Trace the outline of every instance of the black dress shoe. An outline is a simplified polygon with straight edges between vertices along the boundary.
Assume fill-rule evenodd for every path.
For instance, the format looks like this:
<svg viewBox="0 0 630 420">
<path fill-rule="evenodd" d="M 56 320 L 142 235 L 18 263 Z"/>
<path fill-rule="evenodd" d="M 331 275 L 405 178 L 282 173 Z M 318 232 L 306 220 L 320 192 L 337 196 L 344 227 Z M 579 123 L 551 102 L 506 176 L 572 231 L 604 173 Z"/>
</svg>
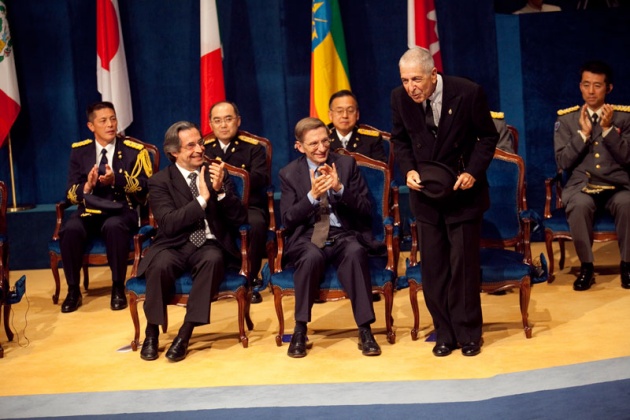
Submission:
<svg viewBox="0 0 630 420">
<path fill-rule="evenodd" d="M 111 304 L 110 302 L 111 309 L 115 311 L 120 310 L 127 308 L 127 302 L 124 285 L 119 285 L 115 284 L 112 286 L 111 299 Z"/>
<path fill-rule="evenodd" d="M 178 362 L 182 360 L 186 357 L 187 352 L 188 342 L 183 339 L 177 336 L 167 351 L 165 357 L 170 360 L 174 362 Z"/>
<path fill-rule="evenodd" d="M 82 304 L 82 295 L 80 291 L 69 291 L 65 299 L 62 304 L 61 311 L 63 313 L 67 313 L 76 311 Z"/>
<path fill-rule="evenodd" d="M 578 277 L 575 281 L 572 288 L 576 291 L 584 291 L 589 289 L 595 283 L 594 274 L 594 268 L 582 265 Z"/>
<path fill-rule="evenodd" d="M 159 341 L 157 337 L 149 337 L 144 340 L 141 350 L 140 355 L 143 360 L 147 360 L 149 361 L 158 359 L 158 349 Z"/>
<path fill-rule="evenodd" d="M 364 356 L 377 356 L 381 354 L 381 350 L 373 335 L 371 331 L 366 329 L 359 329 L 359 340 L 358 347 L 360 351 L 361 349 Z"/>
<path fill-rule="evenodd" d="M 626 289 L 630 289 L 630 263 L 628 262 L 624 262 L 622 261 L 620 265 L 621 282 L 621 286 Z"/>
<path fill-rule="evenodd" d="M 478 355 L 481 351 L 482 340 L 478 341 L 473 341 L 466 343 L 462 345 L 462 354 L 465 356 L 474 356 Z"/>
<path fill-rule="evenodd" d="M 458 346 L 445 343 L 437 343 L 434 347 L 432 351 L 435 356 L 438 357 L 442 357 L 450 355 L 452 351 L 453 350 L 457 348 L 457 347 Z"/>
<path fill-rule="evenodd" d="M 259 292 L 255 291 L 252 294 L 251 303 L 254 304 L 262 303 L 263 299 Z"/>
<path fill-rule="evenodd" d="M 289 357 L 296 358 L 301 358 L 306 356 L 307 345 L 306 343 L 307 339 L 305 334 L 301 332 L 294 332 L 290 343 L 289 348 L 287 353 Z"/>
</svg>

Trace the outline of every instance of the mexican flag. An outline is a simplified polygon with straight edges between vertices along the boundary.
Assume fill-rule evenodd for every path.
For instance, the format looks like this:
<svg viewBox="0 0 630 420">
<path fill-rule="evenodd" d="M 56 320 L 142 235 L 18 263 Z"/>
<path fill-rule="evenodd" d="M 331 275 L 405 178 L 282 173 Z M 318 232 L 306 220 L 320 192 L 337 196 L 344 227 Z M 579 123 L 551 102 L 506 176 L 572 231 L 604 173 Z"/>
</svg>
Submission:
<svg viewBox="0 0 630 420">
<path fill-rule="evenodd" d="M 12 45 L 7 18 L 7 12 L 5 2 L 0 0 L 0 146 L 1 148 L 8 136 L 10 130 L 17 117 L 21 107 Z"/>
</svg>

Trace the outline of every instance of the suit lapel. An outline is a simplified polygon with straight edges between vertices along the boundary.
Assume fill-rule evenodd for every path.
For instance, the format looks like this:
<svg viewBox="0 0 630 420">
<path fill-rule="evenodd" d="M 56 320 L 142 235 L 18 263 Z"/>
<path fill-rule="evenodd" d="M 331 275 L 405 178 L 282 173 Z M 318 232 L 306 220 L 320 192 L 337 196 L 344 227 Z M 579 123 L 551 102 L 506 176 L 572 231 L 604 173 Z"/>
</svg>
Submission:
<svg viewBox="0 0 630 420">
<path fill-rule="evenodd" d="M 443 145 L 448 142 L 449 135 L 453 125 L 454 117 L 457 113 L 461 100 L 461 96 L 456 92 L 450 89 L 450 85 L 447 80 L 447 77 L 443 77 L 443 83 L 442 106 L 439 124 L 437 140 L 432 156 L 432 160 L 436 160 Z"/>
<path fill-rule="evenodd" d="M 169 167 L 169 171 L 174 191 L 178 193 L 179 201 L 178 206 L 186 205 L 185 204 L 193 199 L 191 191 L 186 179 L 182 175 L 178 168 L 174 164 Z"/>
</svg>

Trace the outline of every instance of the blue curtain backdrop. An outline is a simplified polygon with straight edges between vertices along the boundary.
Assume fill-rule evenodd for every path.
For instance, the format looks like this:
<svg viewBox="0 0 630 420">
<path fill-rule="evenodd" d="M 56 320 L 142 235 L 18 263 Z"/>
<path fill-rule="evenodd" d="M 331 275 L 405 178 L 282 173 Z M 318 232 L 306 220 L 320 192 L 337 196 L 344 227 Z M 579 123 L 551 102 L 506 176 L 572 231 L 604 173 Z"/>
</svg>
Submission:
<svg viewBox="0 0 630 420">
<path fill-rule="evenodd" d="M 526 158 L 530 207 L 541 209 L 544 198 L 541 181 L 554 172 L 552 141 L 555 110 L 580 103 L 577 69 L 586 58 L 602 58 L 612 63 L 617 75 L 611 103 L 630 104 L 630 15 L 627 8 L 596 11 L 573 11 L 568 0 L 563 0 L 563 12 L 522 16 L 496 15 L 494 9 L 508 12 L 519 8 L 523 2 L 449 0 L 436 2 L 445 73 L 468 77 L 485 86 L 492 109 L 505 111 L 508 123 L 514 123 L 521 132 L 521 154 Z M 71 143 L 92 136 L 85 123 L 84 107 L 100 98 L 96 88 L 95 65 L 95 0 L 6 0 L 14 45 L 22 108 L 11 135 L 18 201 L 45 204 L 63 199 Z M 271 138 L 274 146 L 273 174 L 295 157 L 292 132 L 295 123 L 309 112 L 310 35 L 311 1 L 217 0 L 223 49 L 227 97 L 239 105 L 243 118 L 242 128 Z M 183 119 L 199 122 L 199 0 L 119 0 L 121 19 L 132 93 L 134 121 L 126 133 L 161 147 L 164 132 L 171 123 Z M 406 48 L 406 0 L 339 0 L 348 52 L 351 84 L 361 105 L 361 121 L 389 131 L 390 127 L 389 93 L 399 82 L 397 61 Z M 9 182 L 8 147 L 0 148 L 0 179 Z"/>
</svg>

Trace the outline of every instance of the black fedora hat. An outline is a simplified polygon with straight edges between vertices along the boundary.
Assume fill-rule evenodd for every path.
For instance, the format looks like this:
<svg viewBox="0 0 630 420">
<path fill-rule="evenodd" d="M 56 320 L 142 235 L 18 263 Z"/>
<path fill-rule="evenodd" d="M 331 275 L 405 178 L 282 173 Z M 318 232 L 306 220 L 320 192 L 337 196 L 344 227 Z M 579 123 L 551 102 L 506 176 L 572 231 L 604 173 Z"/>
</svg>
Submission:
<svg viewBox="0 0 630 420">
<path fill-rule="evenodd" d="M 420 191 L 428 197 L 435 199 L 444 199 L 453 193 L 453 187 L 457 179 L 456 173 L 448 166 L 436 161 L 423 161 L 418 163 L 418 170 L 421 182 L 420 183 L 424 188 Z"/>
</svg>

